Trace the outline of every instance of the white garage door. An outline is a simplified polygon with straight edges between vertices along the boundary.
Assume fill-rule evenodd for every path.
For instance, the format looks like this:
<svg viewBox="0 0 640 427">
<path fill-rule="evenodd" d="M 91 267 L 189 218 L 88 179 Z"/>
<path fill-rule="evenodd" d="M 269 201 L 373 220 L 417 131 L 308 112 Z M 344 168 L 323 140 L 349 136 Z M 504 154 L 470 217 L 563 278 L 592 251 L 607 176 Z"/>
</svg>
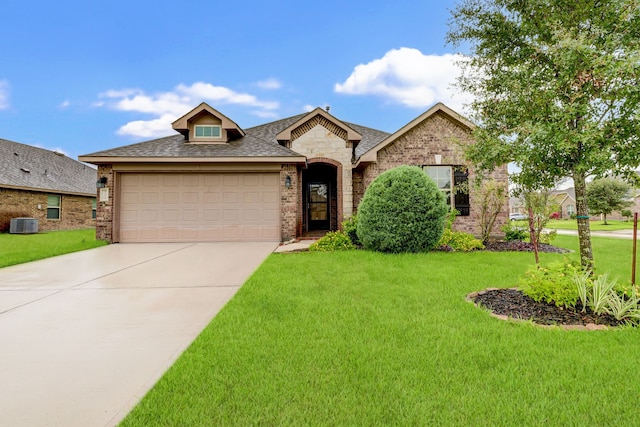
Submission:
<svg viewBox="0 0 640 427">
<path fill-rule="evenodd" d="M 176 173 L 144 174 L 121 174 L 120 197 L 120 242 L 179 242 L 212 241 L 280 241 L 279 186 L 279 173 L 223 173 L 189 174 Z"/>
</svg>

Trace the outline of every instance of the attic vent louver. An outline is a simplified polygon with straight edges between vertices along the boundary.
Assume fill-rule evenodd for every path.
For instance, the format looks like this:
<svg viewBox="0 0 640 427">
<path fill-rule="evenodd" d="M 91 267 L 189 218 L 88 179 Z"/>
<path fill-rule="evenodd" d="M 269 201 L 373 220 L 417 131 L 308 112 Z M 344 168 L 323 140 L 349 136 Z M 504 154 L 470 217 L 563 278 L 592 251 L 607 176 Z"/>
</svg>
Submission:
<svg viewBox="0 0 640 427">
<path fill-rule="evenodd" d="M 28 173 L 32 172 L 28 169 L 23 167 L 19 169 L 24 172 Z"/>
</svg>

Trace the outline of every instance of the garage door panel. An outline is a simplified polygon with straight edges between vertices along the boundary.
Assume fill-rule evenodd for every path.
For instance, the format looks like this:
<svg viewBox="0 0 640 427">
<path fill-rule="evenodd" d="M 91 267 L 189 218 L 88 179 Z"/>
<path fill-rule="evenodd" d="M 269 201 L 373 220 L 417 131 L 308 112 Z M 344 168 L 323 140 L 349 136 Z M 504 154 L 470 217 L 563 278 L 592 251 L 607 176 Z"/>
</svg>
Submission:
<svg viewBox="0 0 640 427">
<path fill-rule="evenodd" d="M 216 204 L 220 202 L 221 198 L 220 192 L 214 192 L 208 191 L 204 193 L 204 198 L 203 200 L 205 204 Z"/>
<path fill-rule="evenodd" d="M 279 173 L 243 174 L 239 173 L 171 174 L 132 174 L 121 174 L 120 242 L 153 242 L 258 240 L 269 241 L 278 241 L 280 237 L 279 190 Z"/>
<path fill-rule="evenodd" d="M 271 223 L 278 220 L 279 216 L 279 212 L 277 210 L 273 209 L 269 210 L 270 209 L 265 209 L 260 211 L 261 216 L 261 220 L 267 223 Z"/>
<path fill-rule="evenodd" d="M 196 204 L 200 202 L 200 200 L 199 193 L 191 191 L 189 192 L 183 192 L 182 195 L 182 203 L 191 204 Z"/>
<path fill-rule="evenodd" d="M 147 187 L 158 186 L 160 183 L 160 176 L 156 175 L 147 174 L 143 175 L 142 174 L 142 179 L 143 185 Z"/>
<path fill-rule="evenodd" d="M 180 201 L 180 193 L 176 192 L 163 192 L 163 198 L 162 200 L 165 205 L 168 204 L 178 204 Z"/>
<path fill-rule="evenodd" d="M 279 198 L 278 192 L 274 191 L 267 191 L 263 193 L 262 194 L 262 203 L 270 204 L 277 203 Z"/>
</svg>

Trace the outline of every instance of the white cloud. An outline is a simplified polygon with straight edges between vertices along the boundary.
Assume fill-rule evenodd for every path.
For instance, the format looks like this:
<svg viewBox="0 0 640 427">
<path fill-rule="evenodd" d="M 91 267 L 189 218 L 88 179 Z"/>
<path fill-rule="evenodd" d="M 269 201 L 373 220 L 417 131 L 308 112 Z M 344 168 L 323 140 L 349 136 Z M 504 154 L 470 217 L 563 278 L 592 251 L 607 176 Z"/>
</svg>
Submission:
<svg viewBox="0 0 640 427">
<path fill-rule="evenodd" d="M 157 93 L 150 95 L 139 89 L 110 90 L 100 94 L 100 98 L 106 101 L 93 104 L 97 106 L 106 106 L 117 110 L 149 114 L 155 117 L 148 120 L 136 120 L 121 126 L 117 133 L 121 135 L 127 135 L 146 138 L 163 136 L 171 134 L 171 123 L 203 101 L 211 103 L 214 108 L 220 105 L 231 104 L 241 105 L 256 108 L 250 113 L 260 117 L 277 117 L 276 110 L 280 107 L 279 103 L 274 101 L 263 101 L 252 95 L 245 93 L 238 93 L 228 88 L 203 82 L 196 82 L 189 86 L 180 83 L 173 91 Z"/>
<path fill-rule="evenodd" d="M 58 108 L 63 109 L 65 109 L 69 107 L 70 106 L 70 102 L 69 100 L 65 100 L 59 104 L 58 107 Z"/>
<path fill-rule="evenodd" d="M 10 92 L 10 86 L 8 81 L 6 80 L 0 80 L 0 110 L 8 109 L 10 106 L 10 102 L 9 98 Z"/>
<path fill-rule="evenodd" d="M 306 112 L 310 112 L 317 108 L 310 104 L 307 104 L 303 106 L 303 111 Z"/>
<path fill-rule="evenodd" d="M 170 124 L 177 118 L 173 115 L 169 114 L 164 114 L 158 118 L 150 120 L 140 120 L 129 122 L 118 129 L 117 134 L 122 135 L 129 135 L 147 138 L 151 138 L 161 136 L 165 136 L 170 133 L 171 126 Z"/>
<path fill-rule="evenodd" d="M 256 84 L 259 88 L 267 90 L 271 90 L 280 89 L 282 86 L 282 84 L 278 79 L 274 78 L 270 78 L 260 81 L 259 80 Z"/>
<path fill-rule="evenodd" d="M 382 58 L 376 59 L 366 64 L 357 65 L 349 77 L 342 83 L 335 84 L 334 92 L 353 95 L 376 95 L 410 107 L 425 108 L 438 102 L 442 102 L 457 111 L 463 111 L 462 106 L 470 100 L 469 95 L 462 93 L 453 87 L 453 83 L 460 74 L 460 70 L 456 63 L 461 57 L 453 54 L 435 55 L 425 55 L 417 49 L 403 47 L 389 51 Z"/>
</svg>

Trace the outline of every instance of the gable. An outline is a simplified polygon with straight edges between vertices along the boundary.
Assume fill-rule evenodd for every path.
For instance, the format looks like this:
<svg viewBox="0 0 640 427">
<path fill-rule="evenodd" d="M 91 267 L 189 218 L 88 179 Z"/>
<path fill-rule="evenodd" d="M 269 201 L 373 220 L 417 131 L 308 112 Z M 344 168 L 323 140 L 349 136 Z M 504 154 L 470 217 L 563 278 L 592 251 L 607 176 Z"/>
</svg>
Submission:
<svg viewBox="0 0 640 427">
<path fill-rule="evenodd" d="M 362 135 L 346 124 L 333 116 L 323 109 L 317 108 L 307 114 L 278 133 L 276 136 L 277 141 L 284 146 L 290 148 L 293 141 L 298 139 L 318 126 L 323 127 L 337 137 L 345 141 L 345 147 L 352 148 L 356 146 L 362 138 Z"/>
<path fill-rule="evenodd" d="M 184 136 L 185 140 L 190 143 L 227 143 L 231 141 L 245 136 L 245 132 L 233 121 L 204 102 L 172 123 L 173 128 Z"/>
<path fill-rule="evenodd" d="M 443 104 L 438 103 L 400 129 L 389 136 L 360 156 L 357 161 L 356 166 L 363 162 L 378 162 L 378 153 L 397 150 L 405 148 L 417 150 L 430 150 L 441 156 L 445 153 L 453 153 L 459 151 L 454 148 L 458 142 L 470 142 L 471 132 L 475 126 L 470 122 Z M 400 145 L 409 147 L 394 147 L 394 145 Z M 460 163 L 460 159 L 456 159 L 454 163 Z M 455 157 L 460 157 L 458 152 Z"/>
</svg>

